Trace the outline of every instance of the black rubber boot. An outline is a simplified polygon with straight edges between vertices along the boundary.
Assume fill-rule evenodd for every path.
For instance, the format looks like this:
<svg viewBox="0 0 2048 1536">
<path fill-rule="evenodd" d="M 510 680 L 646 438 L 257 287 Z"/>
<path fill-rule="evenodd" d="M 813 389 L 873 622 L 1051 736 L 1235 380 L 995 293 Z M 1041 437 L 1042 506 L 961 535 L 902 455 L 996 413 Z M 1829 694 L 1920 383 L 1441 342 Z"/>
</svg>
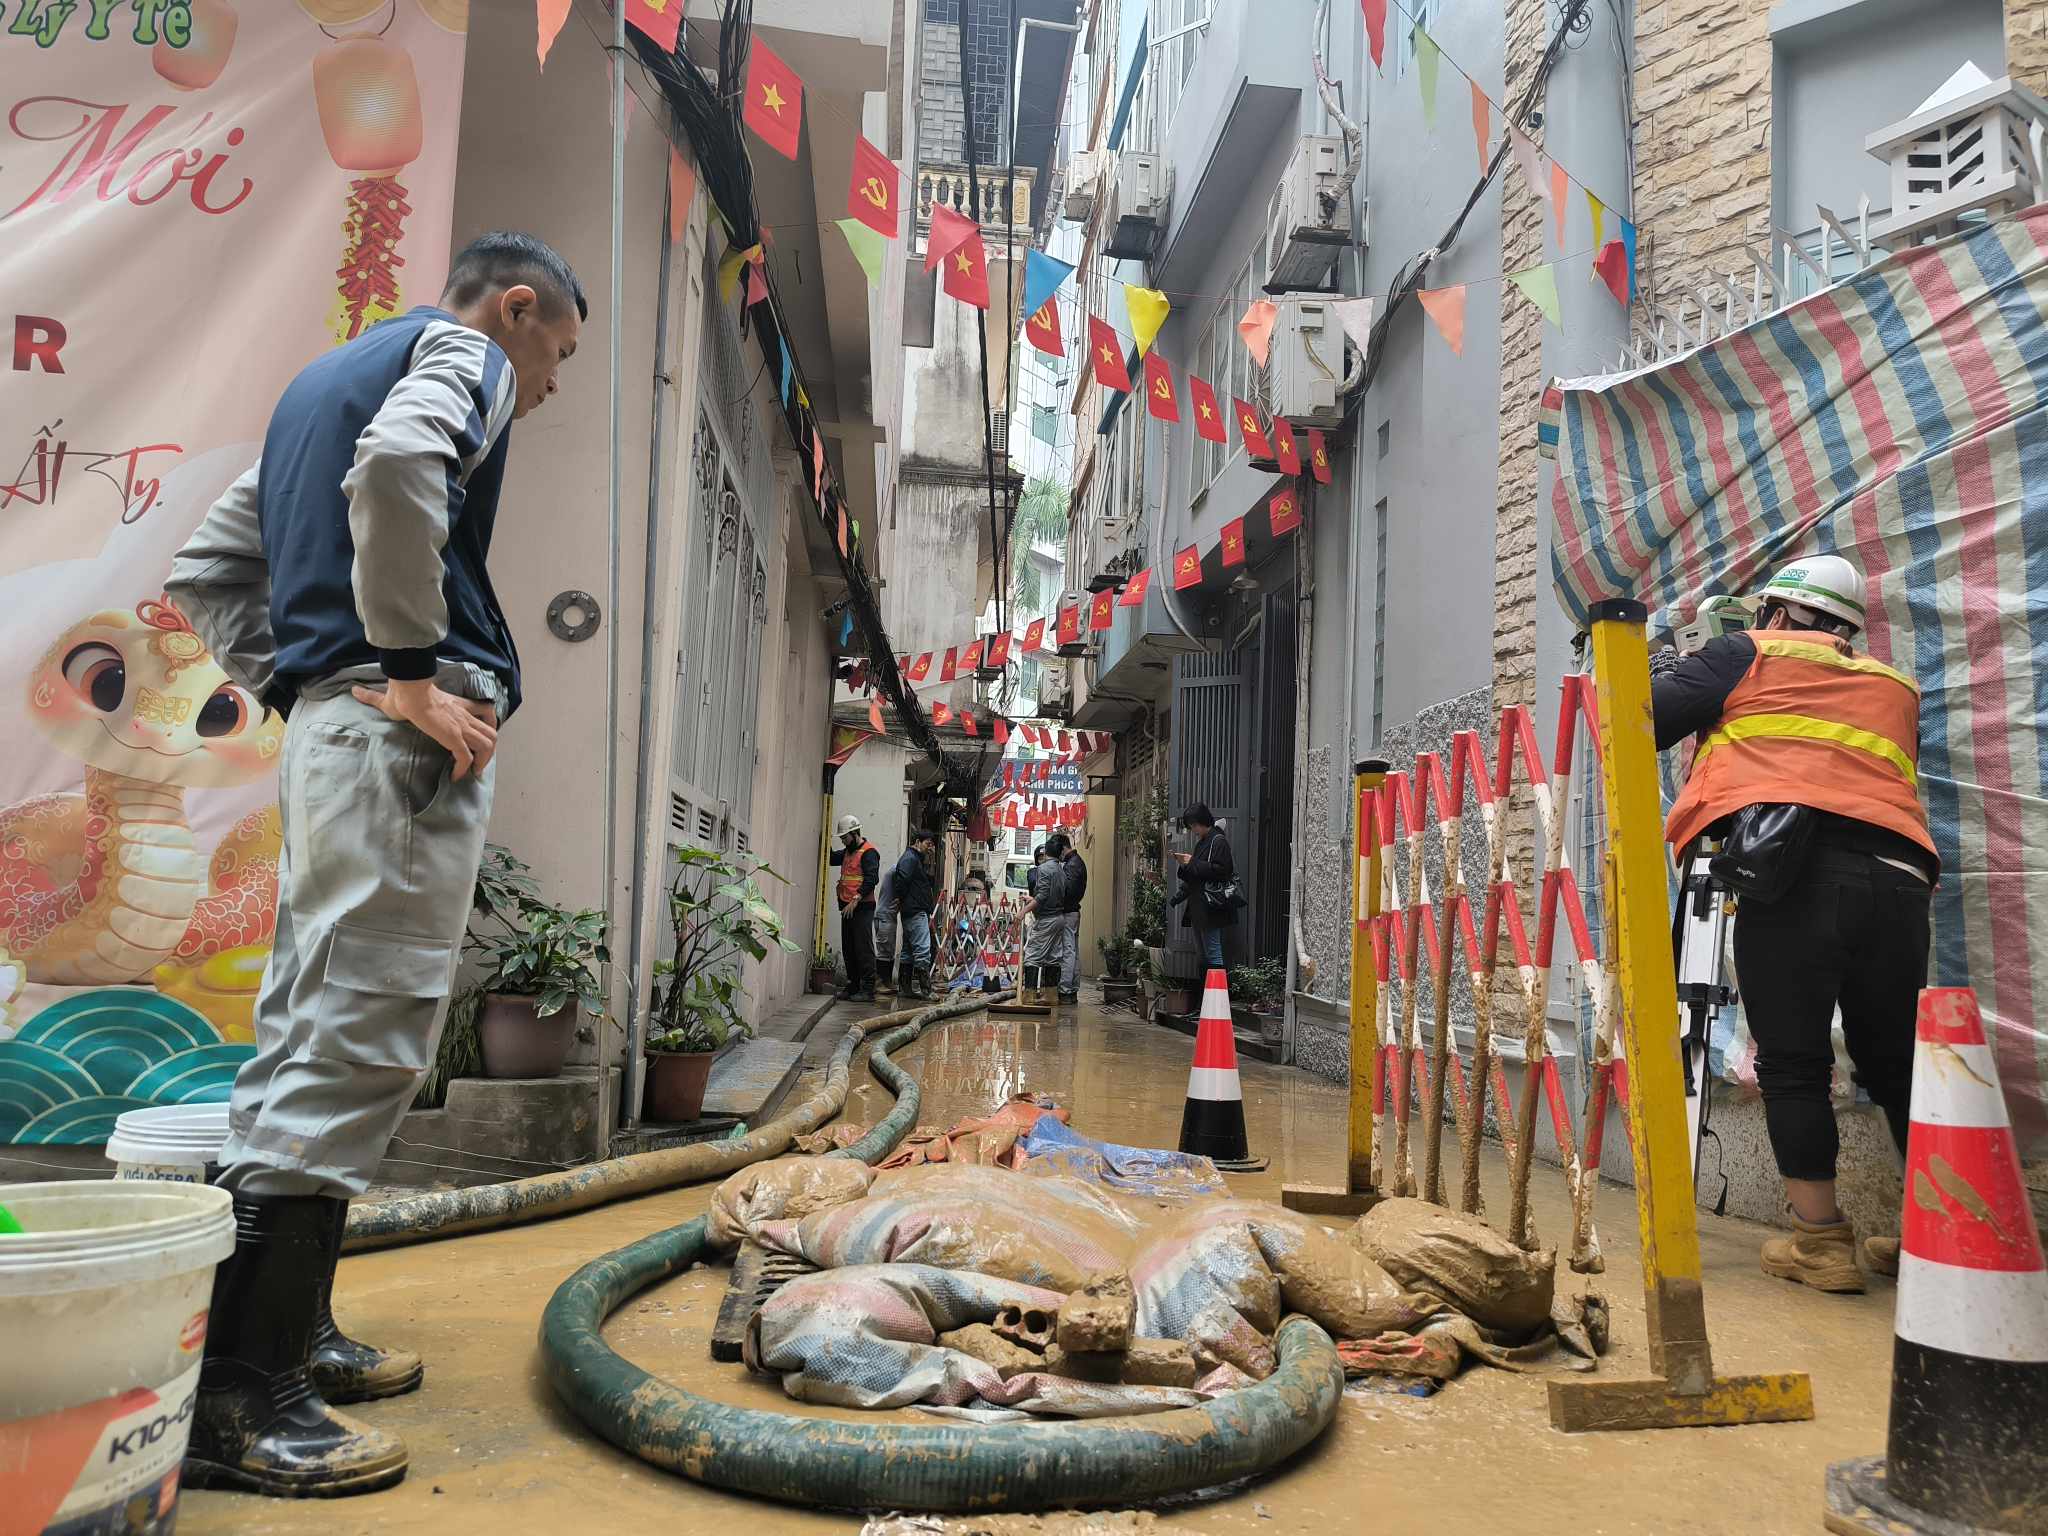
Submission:
<svg viewBox="0 0 2048 1536">
<path fill-rule="evenodd" d="M 914 972 L 912 987 L 912 995 L 918 1000 L 929 1000 L 932 996 L 930 982 L 932 971 L 930 966 L 919 966 Z"/>
<path fill-rule="evenodd" d="M 320 1197 L 235 1197 L 236 1249 L 215 1273 L 206 1350 L 183 1477 L 190 1487 L 234 1489 L 281 1497 L 330 1497 L 375 1491 L 397 1484 L 407 1472 L 408 1456 L 399 1440 L 331 1410 L 312 1383 L 309 1362 L 322 1287 L 331 1275 L 332 1202 Z"/>
<path fill-rule="evenodd" d="M 332 1289 L 347 1223 L 348 1203 L 345 1199 L 328 1199 L 330 1230 L 328 1261 L 319 1286 L 310 1365 L 315 1389 L 330 1406 L 401 1396 L 419 1388 L 425 1371 L 420 1357 L 412 1352 L 383 1350 L 354 1341 L 340 1331 L 331 1313 Z"/>
</svg>

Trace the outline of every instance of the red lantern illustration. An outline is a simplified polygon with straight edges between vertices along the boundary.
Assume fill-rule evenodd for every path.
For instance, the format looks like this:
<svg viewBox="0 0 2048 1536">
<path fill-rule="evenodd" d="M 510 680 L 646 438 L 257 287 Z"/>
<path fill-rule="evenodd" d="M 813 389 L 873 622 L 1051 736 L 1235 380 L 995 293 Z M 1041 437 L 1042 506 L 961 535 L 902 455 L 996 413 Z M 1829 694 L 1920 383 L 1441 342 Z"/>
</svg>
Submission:
<svg viewBox="0 0 2048 1536">
<path fill-rule="evenodd" d="M 346 243 L 337 275 L 338 308 L 333 317 L 336 341 L 347 341 L 399 308 L 398 268 L 404 264 L 397 252 L 410 206 L 397 174 L 420 155 L 423 138 L 421 99 L 412 60 L 406 50 L 377 36 L 345 39 L 317 56 L 312 69 L 316 105 L 328 152 L 338 167 L 353 174 L 343 226 Z"/>
<path fill-rule="evenodd" d="M 177 90 L 192 91 L 208 88 L 219 78 L 230 56 L 238 27 L 238 16 L 227 0 L 191 0 L 189 34 L 183 47 L 173 47 L 161 35 L 152 50 L 152 64 L 159 76 Z"/>
</svg>

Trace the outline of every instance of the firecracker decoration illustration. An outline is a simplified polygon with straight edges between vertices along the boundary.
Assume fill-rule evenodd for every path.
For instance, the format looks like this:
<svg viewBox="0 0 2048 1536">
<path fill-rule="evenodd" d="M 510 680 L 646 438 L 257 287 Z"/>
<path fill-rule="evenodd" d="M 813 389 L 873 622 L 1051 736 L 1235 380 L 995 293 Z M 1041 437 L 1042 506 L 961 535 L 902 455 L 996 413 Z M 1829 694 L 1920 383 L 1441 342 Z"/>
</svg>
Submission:
<svg viewBox="0 0 2048 1536">
<path fill-rule="evenodd" d="M 383 37 L 397 11 L 393 0 L 390 15 L 376 34 L 339 38 L 315 58 L 312 71 L 315 99 L 326 147 L 337 168 L 353 173 L 341 226 L 343 249 L 336 275 L 336 305 L 330 313 L 331 330 L 339 345 L 402 308 L 398 270 L 405 262 L 398 253 L 411 207 L 398 174 L 420 155 L 423 139 L 421 98 L 410 52 Z M 362 7 L 358 0 L 300 0 L 301 6 L 320 23 L 346 25 L 384 7 Z"/>
</svg>

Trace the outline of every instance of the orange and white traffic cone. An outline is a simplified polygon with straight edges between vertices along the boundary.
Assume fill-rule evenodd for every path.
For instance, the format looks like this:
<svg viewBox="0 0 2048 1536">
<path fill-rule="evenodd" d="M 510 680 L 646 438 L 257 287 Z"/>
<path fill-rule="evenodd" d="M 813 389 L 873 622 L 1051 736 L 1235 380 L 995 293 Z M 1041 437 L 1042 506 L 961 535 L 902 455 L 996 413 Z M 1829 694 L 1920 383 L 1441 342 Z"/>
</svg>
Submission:
<svg viewBox="0 0 2048 1536">
<path fill-rule="evenodd" d="M 1831 1465 L 1827 1473 L 1826 1525 L 1841 1533 L 2011 1533 L 2038 1536 L 2048 1532 L 2048 1276 L 1996 1070 L 1973 991 L 1950 987 L 1921 992 L 1912 1094 L 1887 1455 Z"/>
<path fill-rule="evenodd" d="M 1249 1155 L 1226 972 L 1218 967 L 1207 974 L 1179 1143 L 1180 1152 L 1205 1156 L 1227 1171 L 1250 1172 L 1264 1170 L 1268 1160 Z"/>
</svg>

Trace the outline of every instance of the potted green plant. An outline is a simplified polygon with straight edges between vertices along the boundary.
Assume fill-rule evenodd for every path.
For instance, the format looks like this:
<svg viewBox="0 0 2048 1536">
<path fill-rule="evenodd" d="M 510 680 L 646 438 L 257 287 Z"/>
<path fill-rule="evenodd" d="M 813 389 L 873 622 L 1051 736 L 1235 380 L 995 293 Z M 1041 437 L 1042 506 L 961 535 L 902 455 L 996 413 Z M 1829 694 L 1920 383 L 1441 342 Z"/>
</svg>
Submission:
<svg viewBox="0 0 2048 1536">
<path fill-rule="evenodd" d="M 1105 975 L 1101 985 L 1104 1004 L 1118 1004 L 1132 1001 L 1137 991 L 1137 984 L 1131 969 L 1143 951 L 1125 934 L 1098 938 L 1098 946 L 1104 960 Z"/>
<path fill-rule="evenodd" d="M 1141 866 L 1132 877 L 1130 900 L 1130 915 L 1126 927 L 1127 936 L 1136 944 L 1146 950 L 1156 975 L 1164 975 L 1164 948 L 1167 938 L 1166 926 L 1168 912 L 1165 880 L 1156 872 Z"/>
<path fill-rule="evenodd" d="M 597 969 L 609 962 L 606 915 L 598 909 L 564 909 L 540 897 L 528 866 L 500 846 L 488 844 L 478 879 L 465 949 L 479 961 L 483 999 L 477 1015 L 478 1047 L 485 1076 L 493 1078 L 549 1078 L 559 1075 L 575 1040 L 596 1038 L 589 1025 L 605 1016 Z"/>
<path fill-rule="evenodd" d="M 672 845 L 676 869 L 668 895 L 674 954 L 658 963 L 646 1041 L 648 1056 L 644 1098 L 646 1118 L 661 1123 L 685 1123 L 699 1119 L 712 1059 L 730 1041 L 752 1033 L 742 1011 L 743 993 L 738 968 L 744 959 L 763 960 L 772 949 L 795 953 L 800 947 L 786 937 L 783 920 L 761 891 L 757 876 L 782 877 L 762 863 L 734 861 L 716 852 L 688 845 Z"/>
<path fill-rule="evenodd" d="M 1234 1012 L 1250 1014 L 1246 1022 L 1255 1025 L 1267 1039 L 1277 1038 L 1282 1034 L 1286 980 L 1286 959 L 1281 956 L 1266 956 L 1239 966 L 1229 975 Z"/>
<path fill-rule="evenodd" d="M 839 962 L 837 951 L 828 946 L 813 956 L 807 978 L 807 991 L 814 993 L 830 993 L 836 990 Z"/>
</svg>

